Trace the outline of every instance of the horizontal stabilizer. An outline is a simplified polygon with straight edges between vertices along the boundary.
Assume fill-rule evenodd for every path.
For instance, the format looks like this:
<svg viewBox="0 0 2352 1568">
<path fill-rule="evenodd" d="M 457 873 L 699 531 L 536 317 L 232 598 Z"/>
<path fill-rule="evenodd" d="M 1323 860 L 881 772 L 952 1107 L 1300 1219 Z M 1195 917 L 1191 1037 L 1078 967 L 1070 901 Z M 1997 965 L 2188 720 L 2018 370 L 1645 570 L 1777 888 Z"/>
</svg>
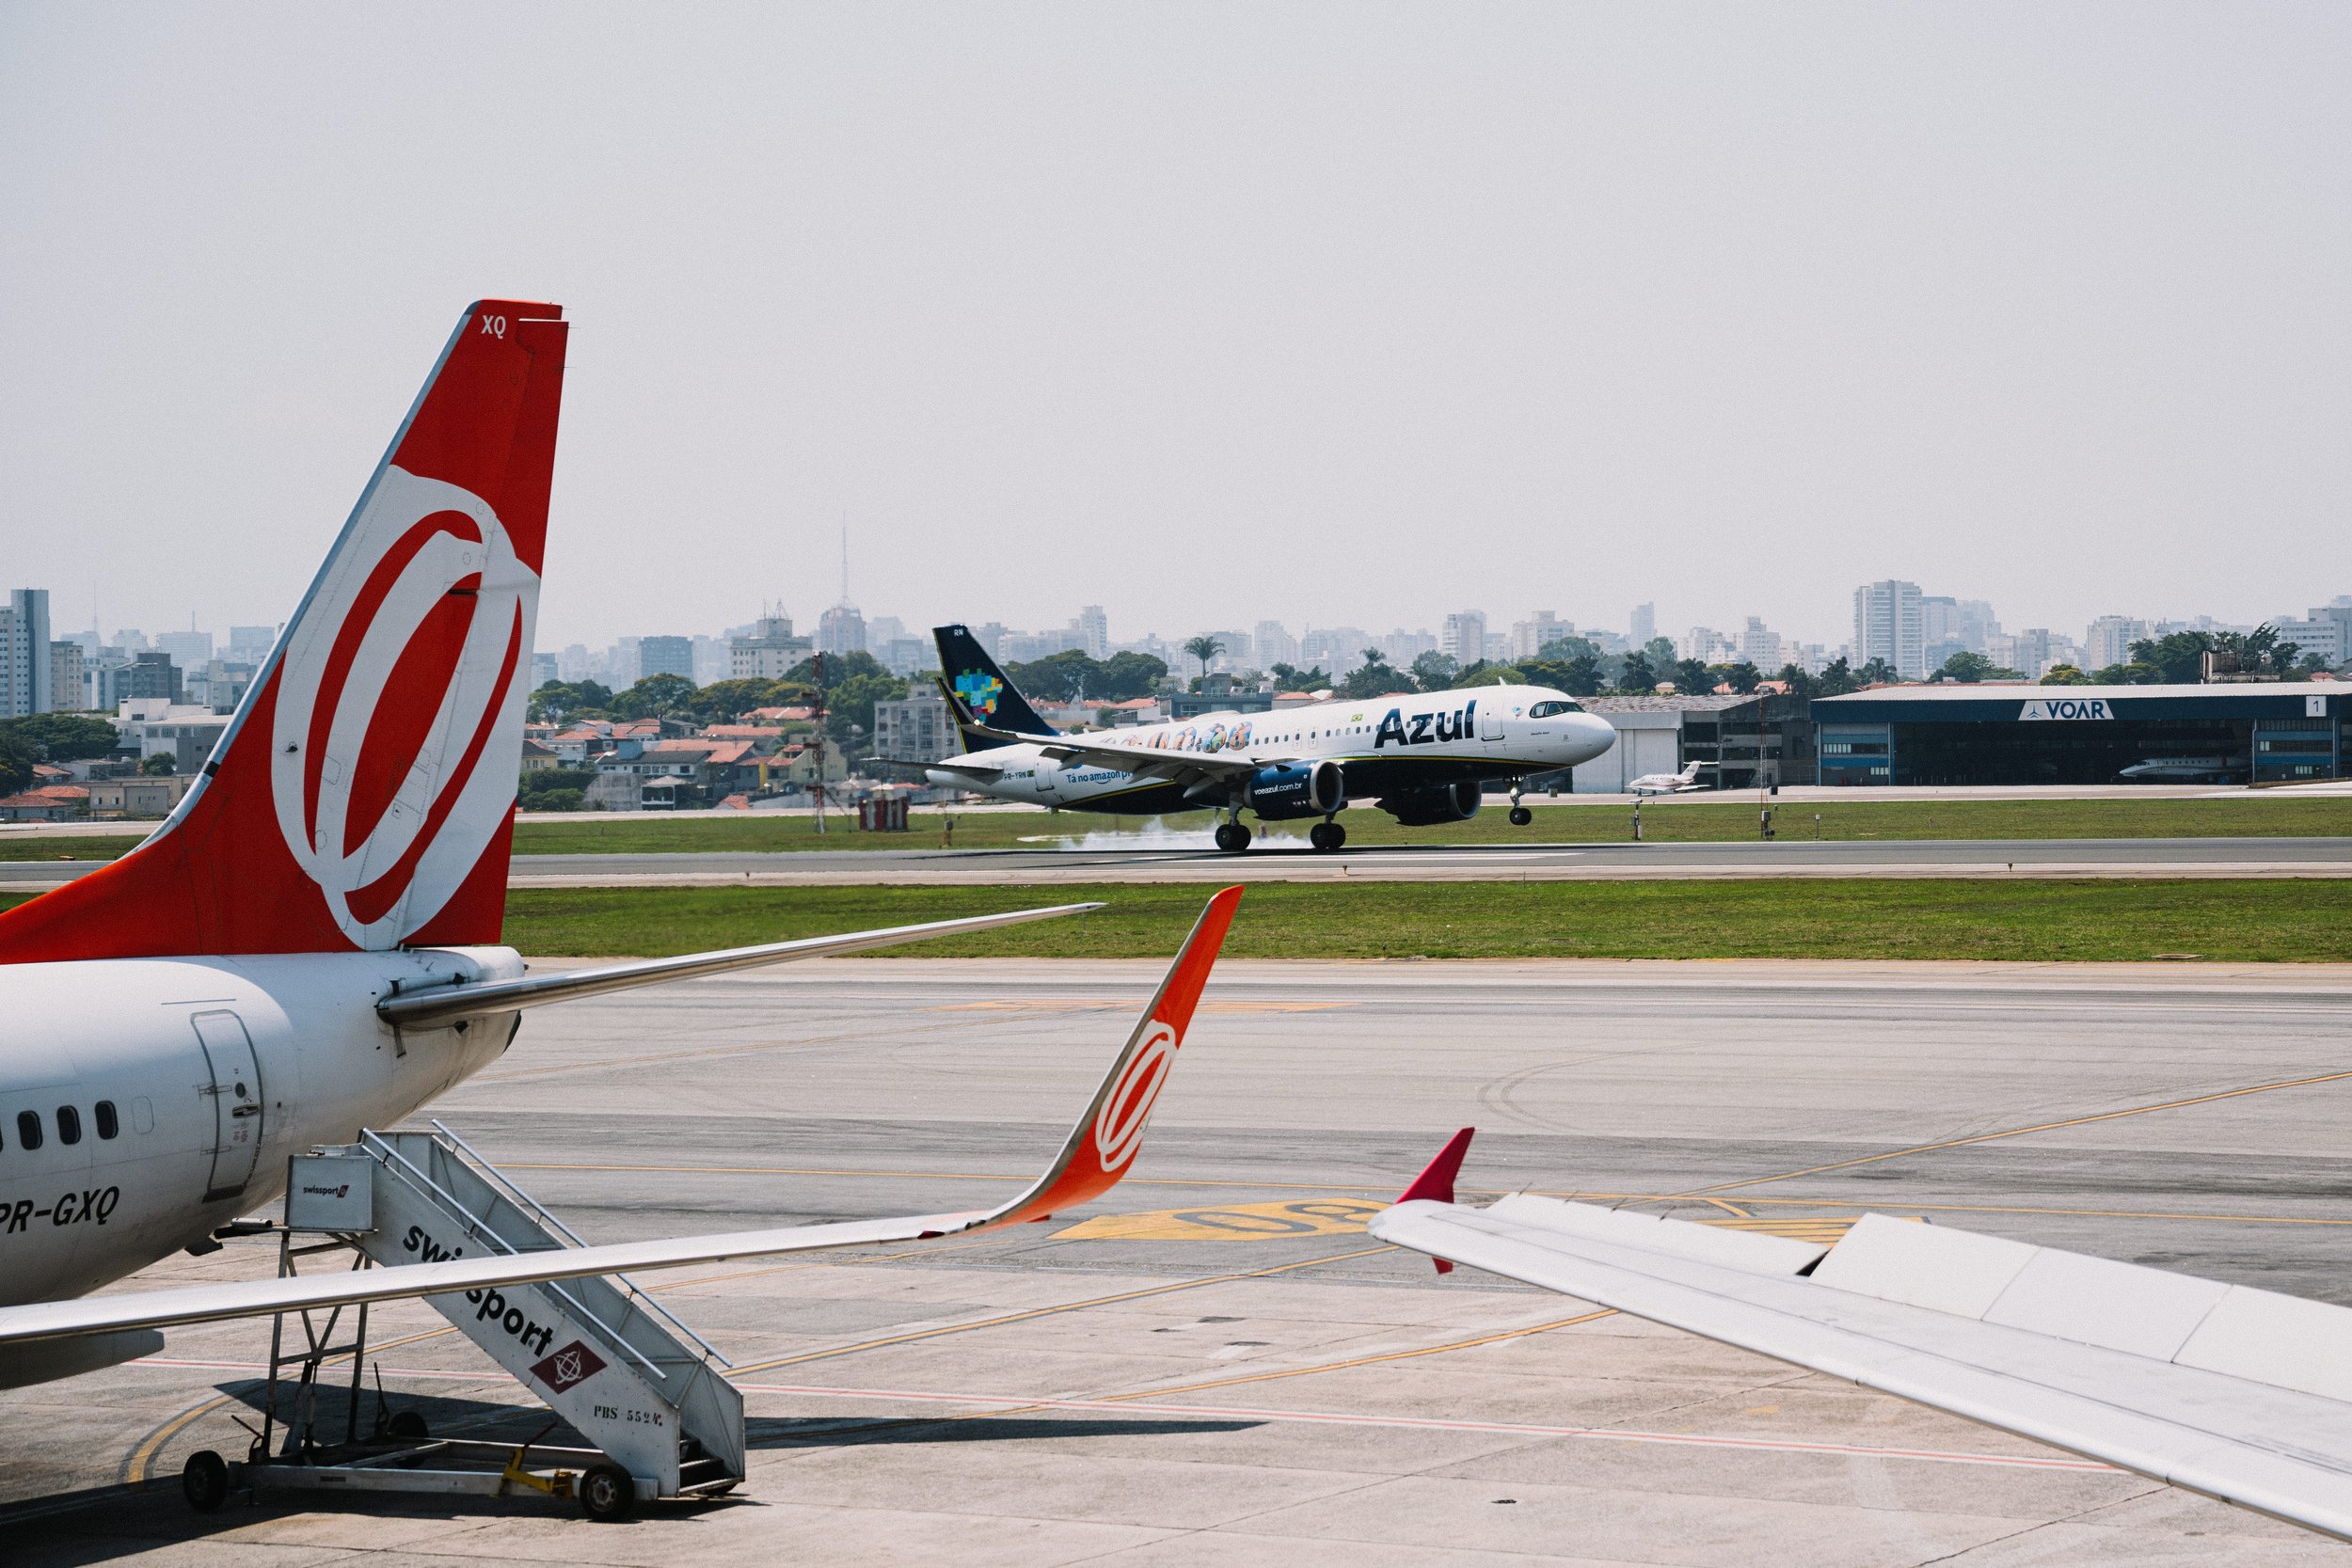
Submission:
<svg viewBox="0 0 2352 1568">
<path fill-rule="evenodd" d="M 482 1014 L 515 1010 L 672 981 L 737 971 L 803 958 L 848 954 L 1091 911 L 1104 906 L 1100 901 L 1079 903 L 621 963 L 557 974 L 474 985 L 462 983 L 389 995 L 377 1004 L 378 1016 L 404 1028 L 429 1028 Z"/>
</svg>

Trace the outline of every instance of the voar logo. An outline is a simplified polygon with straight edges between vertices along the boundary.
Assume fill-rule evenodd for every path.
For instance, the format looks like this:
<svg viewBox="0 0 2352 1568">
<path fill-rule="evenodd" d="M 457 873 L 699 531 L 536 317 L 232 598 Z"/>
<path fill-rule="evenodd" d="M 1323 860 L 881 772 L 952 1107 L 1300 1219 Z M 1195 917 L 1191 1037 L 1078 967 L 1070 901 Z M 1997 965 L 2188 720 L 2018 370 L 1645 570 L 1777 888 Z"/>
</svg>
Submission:
<svg viewBox="0 0 2352 1568">
<path fill-rule="evenodd" d="M 976 719 L 988 720 L 993 716 L 999 695 L 1004 689 L 1002 681 L 984 673 L 967 673 L 957 676 L 953 683 L 954 691 Z"/>
<path fill-rule="evenodd" d="M 2107 701 L 2100 699 L 2047 698 L 2029 700 L 2024 703 L 2019 717 L 2020 721 L 2107 721 L 2116 717 Z"/>
</svg>

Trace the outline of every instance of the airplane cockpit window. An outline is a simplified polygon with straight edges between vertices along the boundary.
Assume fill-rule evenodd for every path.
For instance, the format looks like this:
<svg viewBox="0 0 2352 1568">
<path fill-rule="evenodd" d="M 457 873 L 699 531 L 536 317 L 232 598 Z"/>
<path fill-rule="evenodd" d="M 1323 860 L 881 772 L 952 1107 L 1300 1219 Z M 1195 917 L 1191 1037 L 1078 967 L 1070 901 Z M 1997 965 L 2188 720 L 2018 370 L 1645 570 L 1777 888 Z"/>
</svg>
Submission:
<svg viewBox="0 0 2352 1568">
<path fill-rule="evenodd" d="M 71 1146 L 80 1142 L 82 1132 L 80 1116 L 77 1108 L 71 1105 L 62 1105 L 56 1108 L 56 1123 L 60 1144 Z"/>
<path fill-rule="evenodd" d="M 42 1144 L 42 1133 L 40 1117 L 36 1111 L 27 1110 L 19 1113 L 17 1120 L 20 1146 L 27 1151 L 38 1149 Z"/>
<path fill-rule="evenodd" d="M 1583 711 L 1579 704 L 1572 701 L 1545 701 L 1534 705 L 1529 710 L 1529 718 L 1545 718 L 1566 713 L 1574 713 Z"/>
<path fill-rule="evenodd" d="M 117 1108 L 111 1101 L 101 1100 L 94 1107 L 94 1120 L 98 1136 L 103 1140 L 113 1140 L 119 1134 L 119 1125 Z"/>
</svg>

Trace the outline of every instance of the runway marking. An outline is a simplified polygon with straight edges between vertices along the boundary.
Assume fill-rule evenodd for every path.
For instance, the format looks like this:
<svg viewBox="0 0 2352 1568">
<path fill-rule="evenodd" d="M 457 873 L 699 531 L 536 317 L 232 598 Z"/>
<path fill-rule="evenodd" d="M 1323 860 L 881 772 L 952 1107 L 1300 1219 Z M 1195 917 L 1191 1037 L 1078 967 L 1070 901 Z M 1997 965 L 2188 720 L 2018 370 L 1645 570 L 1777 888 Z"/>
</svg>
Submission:
<svg viewBox="0 0 2352 1568">
<path fill-rule="evenodd" d="M 730 1377 L 901 1344 L 989 1328 L 1100 1306 L 1112 1305 L 1248 1279 L 1264 1277 L 1327 1263 L 1397 1251 L 1394 1246 L 1386 1245 L 1290 1262 L 1251 1271 L 1176 1282 L 951 1324 L 803 1353 L 734 1368 Z"/>
<path fill-rule="evenodd" d="M 1842 1161 L 1777 1175 L 1715 1183 L 1675 1196 L 1680 1197 L 1694 1197 L 1895 1160 L 1915 1155 L 2068 1128 L 2287 1089 L 2352 1079 L 2352 1069 L 2260 1085 L 2118 1110 L 2056 1120 L 2000 1132 L 1983 1133 Z"/>
<path fill-rule="evenodd" d="M 1224 1207 L 1095 1215 L 1053 1234 L 1055 1240 L 1111 1240 L 1244 1242 L 1332 1234 L 1363 1233 L 1369 1219 L 1388 1207 L 1385 1203 L 1341 1197 L 1231 1205 Z"/>
<path fill-rule="evenodd" d="M 222 1394 L 202 1402 L 159 1426 L 135 1447 L 125 1461 L 120 1473 L 124 1484 L 134 1488 L 144 1487 L 152 1459 L 165 1443 L 196 1421 L 227 1404 L 237 1402 L 235 1395 Z"/>
</svg>

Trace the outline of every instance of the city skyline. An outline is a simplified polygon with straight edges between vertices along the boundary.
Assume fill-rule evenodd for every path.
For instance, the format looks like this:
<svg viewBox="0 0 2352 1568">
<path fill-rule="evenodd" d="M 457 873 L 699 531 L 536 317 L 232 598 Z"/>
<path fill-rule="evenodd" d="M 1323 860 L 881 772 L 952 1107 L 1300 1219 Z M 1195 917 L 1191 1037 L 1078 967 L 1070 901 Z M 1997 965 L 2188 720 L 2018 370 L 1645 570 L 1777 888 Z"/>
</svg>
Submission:
<svg viewBox="0 0 2352 1568">
<path fill-rule="evenodd" d="M 998 621 L 966 622 L 992 657 L 1015 665 L 1071 650 L 1100 659 L 1120 651 L 1150 652 L 1178 675 L 1197 671 L 1265 673 L 1280 663 L 1342 678 L 1375 651 L 1400 670 L 1435 652 L 1461 666 L 1528 659 L 1562 639 L 1582 637 L 1607 657 L 1670 642 L 1673 658 L 1719 667 L 1746 662 L 1769 677 L 1789 663 L 1815 674 L 1841 657 L 1854 668 L 1881 660 L 1900 679 L 1927 678 L 1962 652 L 2031 680 L 2060 665 L 2093 672 L 2129 660 L 2131 644 L 2175 630 L 2246 631 L 2262 623 L 2333 665 L 2352 660 L 2352 594 L 2253 623 L 2102 613 L 2085 623 L 2082 636 L 2049 626 L 2007 626 L 1992 601 L 1928 593 L 1907 579 L 1881 579 L 1853 589 L 1851 634 L 1844 642 L 1806 641 L 1781 632 L 1764 615 L 1744 615 L 1736 628 L 1661 624 L 1655 599 L 1630 607 L 1623 631 L 1537 610 L 1514 620 L 1465 607 L 1438 616 L 1438 627 L 1298 626 L 1275 618 L 1208 631 L 1117 633 L 1104 605 L 1086 604 L 1060 627 L 1014 627 Z M 268 625 L 230 625 L 221 636 L 199 626 L 149 635 L 135 628 L 57 629 L 47 591 L 21 587 L 0 603 L 0 715 L 74 703 L 109 709 L 123 696 L 165 696 L 210 704 L 224 712 L 242 693 L 277 631 Z M 754 620 L 719 628 L 625 634 L 604 643 L 542 644 L 532 652 L 530 683 L 591 680 L 618 689 L 647 675 L 673 674 L 704 685 L 729 678 L 780 679 L 815 653 L 868 653 L 895 674 L 910 675 L 936 666 L 926 627 L 838 600 L 801 631 L 780 599 L 768 598 Z M 1184 645 L 1202 635 L 1217 641 L 1218 653 L 1204 663 Z M 50 661 L 32 657 L 46 638 Z"/>
</svg>

